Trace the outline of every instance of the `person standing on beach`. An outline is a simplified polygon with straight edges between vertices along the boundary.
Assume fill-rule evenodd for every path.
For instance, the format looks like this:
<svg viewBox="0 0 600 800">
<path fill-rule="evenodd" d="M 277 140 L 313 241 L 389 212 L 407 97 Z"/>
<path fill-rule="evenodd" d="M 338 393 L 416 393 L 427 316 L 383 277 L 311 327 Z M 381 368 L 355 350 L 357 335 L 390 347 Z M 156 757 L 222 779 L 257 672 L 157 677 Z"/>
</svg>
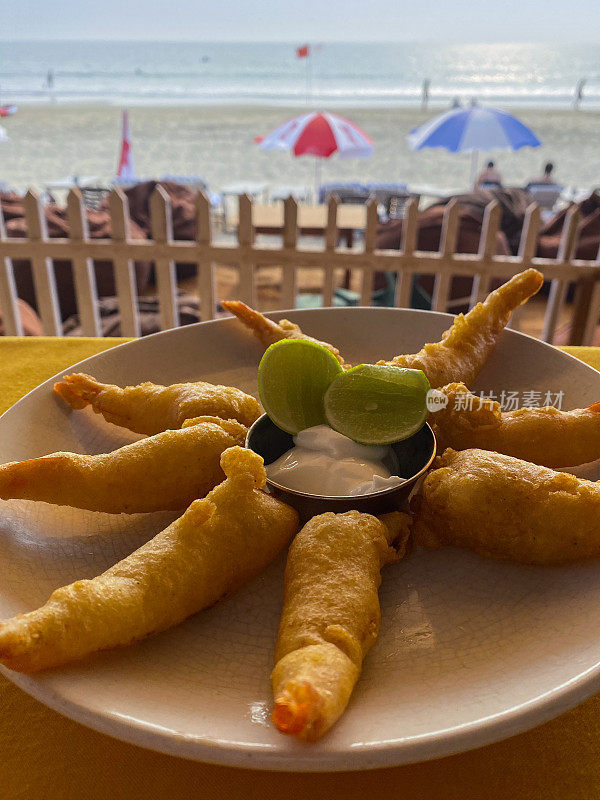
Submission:
<svg viewBox="0 0 600 800">
<path fill-rule="evenodd" d="M 481 188 L 482 184 L 495 184 L 502 185 L 502 178 L 493 161 L 489 161 L 486 167 L 479 175 L 475 184 L 475 188 Z"/>
<path fill-rule="evenodd" d="M 575 93 L 574 101 L 573 105 L 576 110 L 578 110 L 581 102 L 583 98 L 583 90 L 587 79 L 580 79 L 577 83 Z"/>
<path fill-rule="evenodd" d="M 423 82 L 422 89 L 422 95 L 421 106 L 422 110 L 426 110 L 428 106 L 429 96 L 430 83 L 430 79 L 426 78 Z"/>
</svg>

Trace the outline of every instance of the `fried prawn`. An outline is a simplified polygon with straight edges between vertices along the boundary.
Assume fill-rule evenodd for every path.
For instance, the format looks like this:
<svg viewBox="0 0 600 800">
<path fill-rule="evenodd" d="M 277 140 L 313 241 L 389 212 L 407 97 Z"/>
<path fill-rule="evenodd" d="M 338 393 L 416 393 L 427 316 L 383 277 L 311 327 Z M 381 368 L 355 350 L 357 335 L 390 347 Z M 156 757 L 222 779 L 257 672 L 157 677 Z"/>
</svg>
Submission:
<svg viewBox="0 0 600 800">
<path fill-rule="evenodd" d="M 224 478 L 219 459 L 226 448 L 243 443 L 247 430 L 242 424 L 213 417 L 201 417 L 195 420 L 188 420 L 180 430 L 169 430 L 130 444 L 106 454 L 91 455 L 62 452 L 0 466 L 0 499 L 27 499 L 109 513 L 132 513 L 185 508 L 193 500 L 203 496 Z"/>
<path fill-rule="evenodd" d="M 311 742 L 323 735 L 343 713 L 360 673 L 363 659 L 377 639 L 380 622 L 378 591 L 382 566 L 401 557 L 404 553 L 409 531 L 407 515 L 396 512 L 378 518 L 351 510 L 343 514 L 325 513 L 310 520 L 301 530 L 290 547 L 285 574 L 284 602 L 275 654 L 276 665 L 271 676 L 274 699 L 273 721 L 280 731 Z"/>
<path fill-rule="evenodd" d="M 294 510 L 261 491 L 266 477 L 261 457 L 248 450 L 236 446 L 222 453 L 221 466 L 227 478 L 204 499 L 196 500 L 181 517 L 139 549 L 96 578 L 79 581 L 56 590 L 43 607 L 0 623 L 0 662 L 11 669 L 29 673 L 67 663 L 97 651 L 129 644 L 150 634 L 165 630 L 232 593 L 260 572 L 283 548 L 297 530 L 298 516 Z"/>
<path fill-rule="evenodd" d="M 528 564 L 551 565 L 600 556 L 600 484 L 501 454 L 477 449 L 471 449 L 458 452 L 448 448 L 424 481 L 419 495 L 412 499 L 411 508 L 415 513 L 413 533 L 416 542 L 431 547 L 450 545 L 472 549 L 481 555 Z"/>
<path fill-rule="evenodd" d="M 65 376 L 55 384 L 54 390 L 72 409 L 81 409 L 89 405 L 95 412 L 100 414 L 109 422 L 140 434 L 151 435 L 164 431 L 180 429 L 186 420 L 202 416 L 212 416 L 224 419 L 233 419 L 247 426 L 251 425 L 260 414 L 260 406 L 255 398 L 236 388 L 201 382 L 185 383 L 163 386 L 147 382 L 134 386 L 120 387 L 115 385 L 101 383 L 91 376 L 80 373 Z"/>
<path fill-rule="evenodd" d="M 448 399 L 447 405 L 430 416 L 429 420 L 435 432 L 440 452 L 449 447 L 458 450 L 477 448 L 494 451 L 552 468 L 571 467 L 600 459 L 600 402 L 586 408 L 565 411 L 552 407 L 527 407 L 503 413 L 498 402 L 478 397 L 470 393 L 464 383 L 452 383 L 440 389 Z"/>
</svg>

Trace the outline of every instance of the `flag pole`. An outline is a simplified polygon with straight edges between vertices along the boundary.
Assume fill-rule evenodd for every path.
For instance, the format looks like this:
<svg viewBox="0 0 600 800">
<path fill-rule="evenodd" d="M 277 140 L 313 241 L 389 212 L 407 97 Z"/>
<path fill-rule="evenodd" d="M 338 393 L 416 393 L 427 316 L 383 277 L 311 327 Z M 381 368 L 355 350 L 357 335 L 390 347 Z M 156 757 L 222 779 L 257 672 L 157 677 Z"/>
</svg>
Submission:
<svg viewBox="0 0 600 800">
<path fill-rule="evenodd" d="M 471 188 L 474 188 L 477 177 L 478 167 L 478 151 L 474 149 L 471 154 L 471 174 L 470 178 Z"/>
<path fill-rule="evenodd" d="M 307 105 L 310 105 L 310 100 L 312 92 L 312 47 L 308 44 L 308 52 L 306 60 L 307 64 L 306 81 L 306 91 L 307 95 L 306 99 Z"/>
<path fill-rule="evenodd" d="M 321 181 L 321 160 L 317 155 L 315 158 L 315 169 L 314 173 L 315 187 L 315 203 L 319 203 L 319 189 Z"/>
</svg>

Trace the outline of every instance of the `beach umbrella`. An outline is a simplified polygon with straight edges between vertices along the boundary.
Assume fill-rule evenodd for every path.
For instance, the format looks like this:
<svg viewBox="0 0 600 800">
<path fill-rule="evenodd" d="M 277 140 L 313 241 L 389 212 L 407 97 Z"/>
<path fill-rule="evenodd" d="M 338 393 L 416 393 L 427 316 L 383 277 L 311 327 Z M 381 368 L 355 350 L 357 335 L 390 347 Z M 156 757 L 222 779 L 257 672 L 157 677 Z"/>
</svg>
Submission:
<svg viewBox="0 0 600 800">
<path fill-rule="evenodd" d="M 409 146 L 415 150 L 440 147 L 451 152 L 472 152 L 472 183 L 476 178 L 478 153 L 494 150 L 517 150 L 523 147 L 539 147 L 541 143 L 537 136 L 515 116 L 499 109 L 472 104 L 469 108 L 452 109 L 435 117 L 410 133 L 407 138 Z"/>
<path fill-rule="evenodd" d="M 273 150 L 290 151 L 296 157 L 306 155 L 315 156 L 315 189 L 318 190 L 319 178 L 319 168 L 322 160 L 330 157 L 337 152 L 341 158 L 357 158 L 370 156 L 373 150 L 373 143 L 370 137 L 356 124 L 344 117 L 327 112 L 316 112 L 312 111 L 295 117 L 282 124 L 265 137 L 258 137 L 254 140 L 259 142 L 259 147 L 264 150 Z"/>
</svg>

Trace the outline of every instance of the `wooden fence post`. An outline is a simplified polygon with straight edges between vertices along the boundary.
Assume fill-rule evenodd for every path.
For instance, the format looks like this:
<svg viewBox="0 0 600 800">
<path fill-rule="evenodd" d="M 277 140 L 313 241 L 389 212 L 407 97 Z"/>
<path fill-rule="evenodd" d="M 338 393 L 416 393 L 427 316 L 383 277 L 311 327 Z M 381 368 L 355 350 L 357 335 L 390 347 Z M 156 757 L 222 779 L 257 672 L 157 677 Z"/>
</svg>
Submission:
<svg viewBox="0 0 600 800">
<path fill-rule="evenodd" d="M 2 324 L 5 335 L 18 336 L 23 336 L 23 329 L 17 301 L 17 295 L 13 267 L 11 259 L 0 255 L 0 307 L 2 318 Z M 2 251 L 2 244 L 6 239 L 6 233 L 3 214 L 0 207 L 0 254 Z"/>
<path fill-rule="evenodd" d="M 239 221 L 237 237 L 240 248 L 239 273 L 239 292 L 241 299 L 252 307 L 256 305 L 255 299 L 254 270 L 255 265 L 250 252 L 254 242 L 254 234 L 252 214 L 252 202 L 248 194 L 241 194 L 239 198 Z"/>
<path fill-rule="evenodd" d="M 539 207 L 536 203 L 532 203 L 527 207 L 522 229 L 517 258 L 516 270 L 521 269 L 523 264 L 529 264 L 535 256 L 539 231 L 541 226 L 541 211 Z M 507 325 L 511 329 L 520 331 L 522 318 L 526 307 L 522 305 L 514 310 Z"/>
<path fill-rule="evenodd" d="M 69 236 L 74 245 L 74 254 L 71 260 L 72 264 L 77 307 L 81 329 L 84 336 L 100 337 L 101 333 L 97 290 L 92 261 L 82 251 L 89 238 L 88 224 L 81 192 L 78 188 L 72 188 L 69 193 L 67 199 L 67 217 L 69 224 Z"/>
<path fill-rule="evenodd" d="M 447 309 L 448 299 L 452 277 L 452 263 L 457 241 L 460 218 L 460 208 L 457 201 L 454 197 L 445 208 L 443 217 L 439 251 L 441 269 L 436 273 L 432 301 L 432 310 L 445 312 Z"/>
<path fill-rule="evenodd" d="M 332 194 L 329 199 L 327 209 L 327 220 L 325 232 L 325 252 L 329 254 L 335 251 L 338 238 L 337 217 L 337 213 L 339 202 L 337 195 Z M 329 264 L 324 264 L 323 303 L 325 307 L 333 306 L 334 298 L 335 268 Z"/>
<path fill-rule="evenodd" d="M 202 321 L 214 319 L 216 302 L 214 286 L 213 261 L 209 259 L 198 263 L 198 288 Z M 197 231 L 195 240 L 201 245 L 211 246 L 212 236 L 210 213 L 210 201 L 204 192 L 198 191 L 195 198 Z"/>
<path fill-rule="evenodd" d="M 46 335 L 60 336 L 62 332 L 62 325 L 56 287 L 55 276 L 51 259 L 46 256 L 44 244 L 47 240 L 47 231 L 45 215 L 38 195 L 31 188 L 25 196 L 24 201 L 25 216 L 29 239 L 32 245 L 29 257 L 32 266 L 33 278 L 38 309 Z"/>
<path fill-rule="evenodd" d="M 541 339 L 552 344 L 559 319 L 560 312 L 565 301 L 568 283 L 562 279 L 552 279 Z M 564 264 L 571 260 L 575 251 L 578 234 L 577 229 L 579 222 L 580 214 L 578 206 L 572 205 L 566 212 L 557 258 L 557 263 Z"/>
<path fill-rule="evenodd" d="M 404 267 L 398 277 L 399 284 L 396 290 L 396 299 L 395 306 L 403 308 L 410 308 L 412 297 L 412 285 L 415 272 L 409 265 L 417 245 L 418 229 L 418 201 L 417 197 L 411 197 L 405 207 L 402 229 L 401 249 Z"/>
<path fill-rule="evenodd" d="M 123 336 L 140 337 L 140 323 L 137 305 L 137 295 L 134 268 L 131 260 L 120 256 L 113 257 L 116 289 L 121 317 L 121 331 Z M 127 243 L 129 234 L 129 210 L 127 198 L 120 189 L 116 188 L 109 194 L 109 203 L 112 232 L 112 239 L 117 243 Z"/>
<path fill-rule="evenodd" d="M 297 226 L 298 211 L 297 202 L 294 197 L 290 195 L 284 202 L 283 249 L 296 250 L 297 246 L 298 231 Z M 287 264 L 282 264 L 281 308 L 295 308 L 297 278 L 297 270 L 296 265 L 291 263 Z"/>
<path fill-rule="evenodd" d="M 477 257 L 477 262 L 481 269 L 473 277 L 469 309 L 483 300 L 489 291 L 491 281 L 493 277 L 491 270 L 496 248 L 496 238 L 500 226 L 501 214 L 501 208 L 497 200 L 492 200 L 486 207 L 484 213 Z"/>
<path fill-rule="evenodd" d="M 378 203 L 375 195 L 371 195 L 366 206 L 367 215 L 364 239 L 364 249 L 365 255 L 370 255 L 375 251 L 377 240 L 377 230 L 379 222 L 377 209 Z M 372 301 L 374 278 L 374 271 L 371 263 L 365 263 L 362 270 L 361 297 L 361 305 L 366 306 L 370 306 Z"/>
<path fill-rule="evenodd" d="M 155 258 L 154 261 L 159 303 L 161 326 L 161 330 L 170 329 L 179 325 L 179 315 L 177 301 L 177 290 L 174 260 L 166 258 Z M 155 243 L 160 245 L 173 243 L 173 237 L 171 207 L 169 197 L 163 187 L 157 185 L 151 195 L 149 203 L 152 237 Z"/>
</svg>

